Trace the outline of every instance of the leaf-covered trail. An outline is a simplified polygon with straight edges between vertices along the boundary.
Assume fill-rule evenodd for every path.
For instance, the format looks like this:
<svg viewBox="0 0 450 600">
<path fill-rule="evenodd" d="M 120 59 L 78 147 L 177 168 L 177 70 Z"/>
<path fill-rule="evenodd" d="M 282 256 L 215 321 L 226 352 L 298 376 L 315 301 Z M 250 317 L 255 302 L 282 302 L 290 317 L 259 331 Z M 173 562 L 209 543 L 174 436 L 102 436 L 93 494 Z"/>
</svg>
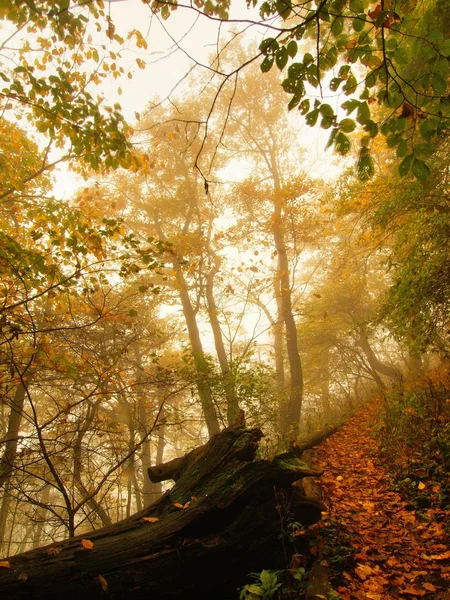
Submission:
<svg viewBox="0 0 450 600">
<path fill-rule="evenodd" d="M 435 600 L 450 600 L 450 542 L 444 528 L 449 525 L 449 514 L 439 509 L 429 509 L 418 512 L 393 489 L 389 482 L 387 470 L 380 462 L 376 455 L 376 442 L 371 435 L 372 425 L 376 418 L 376 406 L 368 404 L 346 423 L 340 431 L 329 438 L 318 447 L 315 454 L 315 467 L 325 472 L 318 482 L 324 501 L 330 511 L 321 524 L 323 536 L 327 538 L 327 530 L 338 528 L 339 536 L 349 535 L 349 543 L 355 551 L 354 563 L 344 566 L 342 583 L 338 590 L 344 600 L 388 600 L 402 598 L 427 598 Z M 340 550 L 336 539 L 336 546 L 327 557 L 339 554 Z"/>
</svg>

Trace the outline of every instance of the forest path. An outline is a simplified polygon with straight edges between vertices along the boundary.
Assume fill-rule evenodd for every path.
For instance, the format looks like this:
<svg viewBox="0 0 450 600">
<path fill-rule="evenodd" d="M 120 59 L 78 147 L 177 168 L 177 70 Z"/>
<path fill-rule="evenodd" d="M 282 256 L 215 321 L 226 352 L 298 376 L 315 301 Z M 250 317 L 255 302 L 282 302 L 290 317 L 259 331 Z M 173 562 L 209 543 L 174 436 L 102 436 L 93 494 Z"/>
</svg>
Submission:
<svg viewBox="0 0 450 600">
<path fill-rule="evenodd" d="M 389 481 L 388 471 L 377 456 L 377 444 L 371 433 L 373 425 L 376 421 L 376 402 L 361 408 L 354 417 L 348 420 L 341 430 L 326 440 L 315 451 L 314 467 L 324 471 L 323 476 L 317 480 L 325 503 L 330 510 L 320 526 L 319 540 L 335 539 L 334 546 L 321 553 L 331 567 L 339 568 L 339 555 L 345 555 L 345 545 L 351 546 L 356 554 L 354 562 L 350 565 L 342 559 L 343 569 L 342 585 L 337 589 L 344 600 L 381 600 L 423 598 L 438 600 L 450 600 L 450 540 L 444 529 L 449 526 L 449 513 L 432 507 L 418 512 L 393 489 Z"/>
</svg>

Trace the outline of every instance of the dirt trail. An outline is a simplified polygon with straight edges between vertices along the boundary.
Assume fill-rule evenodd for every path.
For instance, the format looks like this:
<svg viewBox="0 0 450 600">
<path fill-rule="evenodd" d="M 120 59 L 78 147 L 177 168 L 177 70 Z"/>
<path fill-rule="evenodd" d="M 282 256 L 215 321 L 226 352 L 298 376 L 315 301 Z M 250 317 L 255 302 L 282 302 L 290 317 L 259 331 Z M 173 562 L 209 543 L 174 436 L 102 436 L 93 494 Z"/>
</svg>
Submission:
<svg viewBox="0 0 450 600">
<path fill-rule="evenodd" d="M 329 511 L 321 526 L 325 538 L 329 537 L 326 532 L 339 530 L 339 537 L 348 536 L 347 542 L 355 551 L 354 561 L 345 565 L 341 585 L 338 590 L 344 600 L 388 600 L 402 598 L 424 598 L 436 600 L 450 600 L 450 543 L 447 529 L 450 525 L 450 514 L 440 509 L 428 509 L 418 512 L 391 487 L 386 469 L 376 456 L 376 443 L 371 434 L 371 428 L 376 416 L 376 406 L 367 404 L 337 433 L 320 445 L 315 454 L 315 467 L 324 471 L 322 478 L 317 481 Z M 332 567 L 332 552 L 328 549 L 325 558 Z M 335 553 L 343 552 L 336 544 Z"/>
</svg>

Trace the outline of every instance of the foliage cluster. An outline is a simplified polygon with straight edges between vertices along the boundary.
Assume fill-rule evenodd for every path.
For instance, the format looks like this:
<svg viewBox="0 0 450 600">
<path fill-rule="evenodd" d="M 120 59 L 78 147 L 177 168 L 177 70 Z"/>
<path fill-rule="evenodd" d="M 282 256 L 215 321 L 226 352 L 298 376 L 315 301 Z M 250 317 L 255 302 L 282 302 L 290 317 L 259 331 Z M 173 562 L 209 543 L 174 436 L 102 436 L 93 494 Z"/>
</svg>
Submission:
<svg viewBox="0 0 450 600">
<path fill-rule="evenodd" d="M 379 415 L 380 419 L 375 431 L 383 461 L 390 465 L 395 485 L 406 493 L 416 505 L 422 508 L 434 507 L 446 509 L 450 508 L 450 486 L 449 482 L 450 464 L 450 375 L 448 364 L 432 371 L 427 375 L 400 388 L 388 392 L 383 400 L 382 408 Z"/>
</svg>

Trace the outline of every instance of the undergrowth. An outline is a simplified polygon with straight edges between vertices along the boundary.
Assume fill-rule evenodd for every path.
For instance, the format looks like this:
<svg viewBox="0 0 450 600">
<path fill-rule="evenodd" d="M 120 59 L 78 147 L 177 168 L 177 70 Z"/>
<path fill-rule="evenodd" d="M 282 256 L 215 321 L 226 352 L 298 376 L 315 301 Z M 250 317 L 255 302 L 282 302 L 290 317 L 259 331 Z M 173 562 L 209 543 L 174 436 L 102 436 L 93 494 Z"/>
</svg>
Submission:
<svg viewBox="0 0 450 600">
<path fill-rule="evenodd" d="M 422 380 L 412 382 L 400 389 L 392 390 L 385 395 L 375 432 L 383 462 L 388 465 L 392 475 L 392 486 L 406 497 L 419 509 L 436 508 L 446 510 L 450 508 L 450 370 L 448 365 L 428 373 Z"/>
</svg>

